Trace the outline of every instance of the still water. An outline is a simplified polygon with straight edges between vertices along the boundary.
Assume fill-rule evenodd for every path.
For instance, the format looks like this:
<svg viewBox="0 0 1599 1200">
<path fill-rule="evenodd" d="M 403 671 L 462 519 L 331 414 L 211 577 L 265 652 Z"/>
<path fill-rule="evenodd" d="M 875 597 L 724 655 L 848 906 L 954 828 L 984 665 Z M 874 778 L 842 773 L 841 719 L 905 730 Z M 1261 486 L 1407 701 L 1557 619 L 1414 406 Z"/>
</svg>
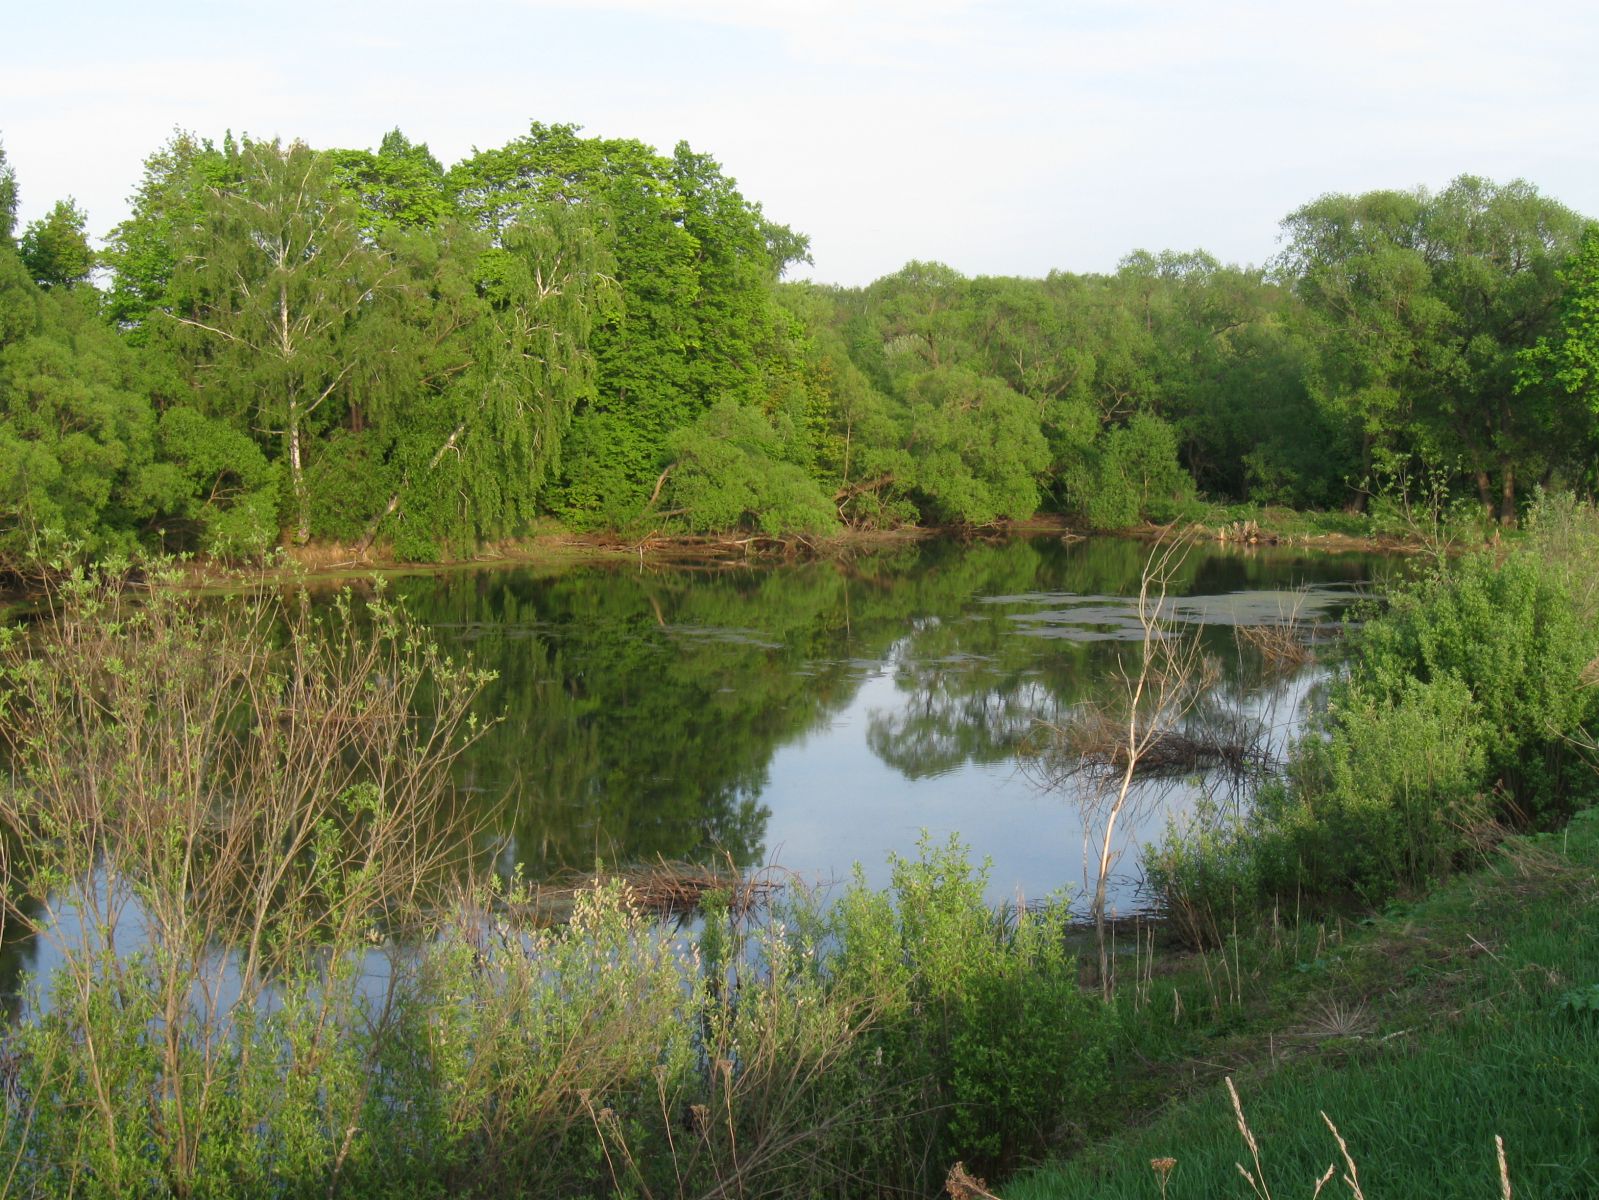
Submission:
<svg viewBox="0 0 1599 1200">
<path fill-rule="evenodd" d="M 825 562 L 704 568 L 610 565 L 537 571 L 503 569 L 405 578 L 393 589 L 445 645 L 498 672 L 480 707 L 498 720 L 462 764 L 461 782 L 481 810 L 486 845 L 536 878 L 570 868 L 729 856 L 743 868 L 775 864 L 817 883 L 843 879 L 858 861 L 873 884 L 887 882 L 889 853 L 911 854 L 923 829 L 939 840 L 957 832 L 977 859 L 990 858 L 989 896 L 997 902 L 1083 884 L 1084 820 L 1072 795 L 1043 791 L 1018 765 L 1020 740 L 1074 705 L 1116 694 L 1119 656 L 1132 656 L 1140 631 L 1133 606 L 1149 547 L 1109 538 L 1069 543 L 1050 537 L 993 542 L 927 541 Z M 1258 721 L 1278 742 L 1299 722 L 1326 669 L 1272 674 L 1235 639 L 1235 626 L 1296 621 L 1331 633 L 1358 594 L 1377 588 L 1392 565 L 1371 556 L 1204 546 L 1191 551 L 1171 588 L 1173 621 L 1200 636 L 1220 672 L 1207 707 Z M 1129 845 L 1152 837 L 1198 793 L 1192 780 L 1147 799 L 1128 828 Z M 1132 905 L 1136 852 L 1121 863 L 1114 899 Z"/>
</svg>

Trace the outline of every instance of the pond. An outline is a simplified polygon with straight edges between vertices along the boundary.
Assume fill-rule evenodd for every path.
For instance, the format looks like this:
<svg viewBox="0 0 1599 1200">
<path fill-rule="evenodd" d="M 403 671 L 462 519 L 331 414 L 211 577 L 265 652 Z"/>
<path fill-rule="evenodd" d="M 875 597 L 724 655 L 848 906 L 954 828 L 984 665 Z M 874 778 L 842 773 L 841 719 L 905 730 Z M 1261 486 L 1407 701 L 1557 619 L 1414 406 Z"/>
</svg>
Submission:
<svg viewBox="0 0 1599 1200">
<path fill-rule="evenodd" d="M 452 570 L 397 578 L 389 587 L 445 648 L 495 672 L 476 706 L 489 728 L 456 763 L 477 862 L 542 881 L 569 872 L 686 861 L 764 868 L 823 887 L 860 869 L 871 886 L 888 884 L 891 855 L 914 856 L 919 838 L 961 837 L 975 861 L 990 860 L 986 895 L 993 904 L 1040 899 L 1067 887 L 1082 910 L 1092 822 L 1081 787 L 1041 787 L 1023 745 L 1085 706 L 1125 703 L 1124 665 L 1135 669 L 1143 633 L 1135 603 L 1151 547 L 1132 540 L 1036 537 L 989 541 L 923 540 L 809 562 L 658 566 L 612 563 L 555 569 Z M 1274 670 L 1238 631 L 1290 625 L 1297 641 L 1334 644 L 1354 602 L 1401 566 L 1378 556 L 1195 545 L 1171 576 L 1166 611 L 1174 636 L 1196 637 L 1211 665 L 1210 684 L 1190 724 L 1279 754 L 1301 726 L 1331 668 L 1314 660 Z M 1119 825 L 1108 906 L 1123 914 L 1140 907 L 1136 848 L 1207 795 L 1227 794 L 1227 777 L 1184 771 L 1142 787 Z M 51 939 L 7 935 L 0 942 L 0 993 L 13 1008 L 22 971 L 48 979 L 78 929 L 69 910 Z M 119 944 L 134 948 L 144 941 L 136 902 Z"/>
<path fill-rule="evenodd" d="M 498 673 L 480 707 L 499 719 L 462 763 L 461 780 L 479 811 L 486 845 L 536 878 L 570 868 L 729 857 L 742 868 L 776 865 L 815 883 L 843 879 L 858 861 L 873 884 L 887 883 L 889 853 L 912 854 L 923 829 L 939 842 L 956 832 L 990 868 L 991 899 L 1035 898 L 1084 881 L 1084 819 L 1073 795 L 1043 789 L 1020 767 L 1019 744 L 1039 726 L 1086 702 L 1116 703 L 1119 664 L 1142 637 L 1134 605 L 1150 547 L 1137 541 L 1048 537 L 987 541 L 932 540 L 809 563 L 688 568 L 606 564 L 554 571 L 503 569 L 406 577 L 393 589 L 444 644 Z M 1371 555 L 1201 545 L 1191 550 L 1172 581 L 1170 617 L 1200 638 L 1218 673 L 1206 706 L 1214 715 L 1245 718 L 1278 747 L 1297 725 L 1326 668 L 1271 671 L 1235 637 L 1236 627 L 1294 622 L 1302 637 L 1332 637 L 1353 601 L 1395 566 Z M 1203 779 L 1163 787 L 1127 827 L 1127 846 L 1158 835 L 1167 817 L 1193 802 Z M 1112 902 L 1133 905 L 1133 853 L 1119 867 Z"/>
</svg>

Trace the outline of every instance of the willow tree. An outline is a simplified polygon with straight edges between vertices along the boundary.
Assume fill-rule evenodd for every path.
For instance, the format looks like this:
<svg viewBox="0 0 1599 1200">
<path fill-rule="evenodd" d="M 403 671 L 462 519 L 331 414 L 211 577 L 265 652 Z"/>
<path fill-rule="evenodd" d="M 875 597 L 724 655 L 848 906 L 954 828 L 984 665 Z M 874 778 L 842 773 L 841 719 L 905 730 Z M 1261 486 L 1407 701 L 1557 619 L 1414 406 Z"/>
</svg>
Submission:
<svg viewBox="0 0 1599 1200">
<path fill-rule="evenodd" d="M 449 179 L 462 214 L 498 240 L 519 220 L 564 207 L 583 212 L 611 260 L 616 302 L 593 330 L 595 392 L 576 411 L 552 506 L 573 521 L 588 524 L 625 521 L 642 510 L 668 454 L 667 441 L 726 397 L 765 409 L 776 403 L 799 365 L 787 322 L 771 292 L 784 264 L 805 254 L 805 239 L 765 219 L 711 160 L 680 145 L 671 158 L 636 140 L 580 137 L 576 126 L 533 124 L 527 134 L 500 148 L 481 151 L 451 169 Z"/>
<path fill-rule="evenodd" d="M 436 555 L 440 540 L 466 544 L 524 530 L 536 514 L 539 497 L 561 459 L 566 432 L 577 404 L 593 396 L 595 375 L 589 337 L 609 301 L 608 257 L 584 211 L 557 205 L 542 211 L 529 210 L 499 233 L 496 246 L 480 246 L 469 268 L 470 297 L 452 299 L 439 293 L 453 291 L 434 282 L 426 305 L 413 296 L 407 310 L 426 315 L 438 329 L 423 336 L 445 350 L 398 411 L 390 415 L 391 457 L 398 469 L 394 489 L 360 542 L 363 553 L 387 522 L 401 552 L 409 558 Z M 460 232 L 462 243 L 472 245 L 471 235 Z"/>
<path fill-rule="evenodd" d="M 1397 452 L 1459 462 L 1476 486 L 1483 509 L 1508 524 L 1515 520 L 1518 480 L 1558 467 L 1573 439 L 1567 416 L 1547 391 L 1517 390 L 1518 367 L 1527 351 L 1556 326 L 1561 295 L 1558 270 L 1576 250 L 1584 223 L 1578 215 L 1519 180 L 1503 185 L 1463 175 L 1439 193 L 1372 192 L 1358 197 L 1326 196 L 1295 213 L 1284 223 L 1290 246 L 1280 262 L 1304 303 L 1319 361 L 1314 387 L 1326 405 L 1342 412 L 1360 429 L 1368 468 L 1385 444 Z"/>
<path fill-rule="evenodd" d="M 365 363 L 389 355 L 391 348 L 370 334 L 385 324 L 375 318 L 394 297 L 397 281 L 393 261 L 362 236 L 364 214 L 354 197 L 334 185 L 332 161 L 298 141 L 285 146 L 275 142 L 246 142 L 238 152 L 236 181 L 201 190 L 195 220 L 174 229 L 174 261 L 164 306 L 171 336 L 203 411 L 254 431 L 274 445 L 286 465 L 293 503 L 294 540 L 304 544 L 311 532 L 306 473 L 309 440 L 336 419 Z"/>
</svg>

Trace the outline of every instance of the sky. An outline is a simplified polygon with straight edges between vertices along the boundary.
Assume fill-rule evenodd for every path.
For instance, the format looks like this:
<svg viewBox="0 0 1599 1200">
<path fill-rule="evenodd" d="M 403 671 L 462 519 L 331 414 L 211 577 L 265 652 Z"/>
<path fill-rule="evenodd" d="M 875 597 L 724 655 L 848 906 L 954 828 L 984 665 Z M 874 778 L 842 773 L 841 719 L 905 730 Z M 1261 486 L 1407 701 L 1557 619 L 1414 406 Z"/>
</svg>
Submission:
<svg viewBox="0 0 1599 1200">
<path fill-rule="evenodd" d="M 577 123 L 594 135 L 637 138 L 668 152 L 680 139 L 713 156 L 768 216 L 809 235 L 815 264 L 794 274 L 855 286 L 917 259 L 939 260 L 968 275 L 1109 271 L 1132 249 L 1204 249 L 1226 262 L 1265 264 L 1277 251 L 1280 220 L 1324 192 L 1444 186 L 1460 173 L 1529 181 L 1581 213 L 1599 216 L 1599 4 L 1549 0 L 1323 0 L 1319 1 L 839 0 L 383 0 L 236 0 L 46 3 L 0 0 L 0 140 L 18 177 L 24 223 L 69 194 L 88 210 L 91 231 L 101 236 L 124 217 L 144 159 L 179 128 L 218 138 L 226 131 L 300 139 L 319 147 L 372 147 L 396 125 L 447 163 L 519 136 L 531 120 Z"/>
</svg>

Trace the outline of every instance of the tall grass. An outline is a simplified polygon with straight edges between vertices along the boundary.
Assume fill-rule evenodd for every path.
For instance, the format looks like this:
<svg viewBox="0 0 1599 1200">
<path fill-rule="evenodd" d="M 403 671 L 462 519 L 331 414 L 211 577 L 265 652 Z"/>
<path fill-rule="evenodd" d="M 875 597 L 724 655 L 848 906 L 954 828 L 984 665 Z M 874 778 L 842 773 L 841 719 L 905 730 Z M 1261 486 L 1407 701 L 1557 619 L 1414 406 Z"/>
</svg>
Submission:
<svg viewBox="0 0 1599 1200">
<path fill-rule="evenodd" d="M 1249 1038 L 1228 1043 L 1218 1019 L 1202 1041 L 1182 1040 L 1164 1052 L 1192 1055 L 1205 1086 L 1163 1105 L 1137 1127 L 1110 1135 L 1069 1163 L 1020 1178 L 1002 1190 L 1006 1200 L 1118 1200 L 1162 1194 L 1148 1164 L 1155 1159 L 1175 1160 L 1164 1183 L 1170 1198 L 1258 1195 L 1238 1171 L 1240 1160 L 1274 1197 L 1311 1196 L 1330 1163 L 1338 1166 L 1322 1194 L 1354 1194 L 1340 1179 L 1349 1170 L 1322 1114 L 1336 1125 L 1365 1195 L 1423 1200 L 1494 1195 L 1501 1187 L 1501 1152 L 1516 1196 L 1577 1198 L 1599 1195 L 1599 1019 L 1584 1006 L 1567 1001 L 1599 978 L 1599 813 L 1589 810 L 1564 832 L 1510 840 L 1491 871 L 1474 875 L 1325 947 L 1298 943 L 1275 965 L 1262 962 L 1267 939 L 1258 937 L 1242 954 L 1261 1010 Z M 1226 1074 L 1236 1076 L 1260 1160 L 1253 1161 L 1224 1086 Z M 1159 1053 L 1145 1033 L 1143 1053 Z"/>
</svg>

